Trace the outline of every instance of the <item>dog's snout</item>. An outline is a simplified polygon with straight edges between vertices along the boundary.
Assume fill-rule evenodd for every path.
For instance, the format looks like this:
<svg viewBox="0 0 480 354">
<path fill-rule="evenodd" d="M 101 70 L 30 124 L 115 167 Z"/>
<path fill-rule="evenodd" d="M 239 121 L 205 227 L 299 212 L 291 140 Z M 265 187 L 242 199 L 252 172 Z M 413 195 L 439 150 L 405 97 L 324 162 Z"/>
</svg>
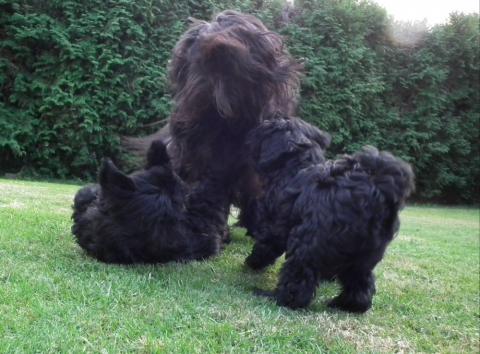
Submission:
<svg viewBox="0 0 480 354">
<path fill-rule="evenodd" d="M 214 33 L 210 34 L 205 34 L 200 38 L 201 44 L 201 52 L 205 59 L 209 59 L 217 55 L 227 54 L 228 53 L 233 52 L 237 55 L 242 55 L 248 53 L 248 50 L 244 44 L 238 40 L 224 33 Z"/>
</svg>

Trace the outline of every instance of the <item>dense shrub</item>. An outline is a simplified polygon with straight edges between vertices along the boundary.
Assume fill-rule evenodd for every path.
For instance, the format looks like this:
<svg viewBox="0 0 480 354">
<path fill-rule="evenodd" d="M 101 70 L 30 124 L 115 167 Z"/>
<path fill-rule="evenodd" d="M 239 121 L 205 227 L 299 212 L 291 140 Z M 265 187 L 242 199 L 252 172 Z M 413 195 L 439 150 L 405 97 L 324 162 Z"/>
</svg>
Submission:
<svg viewBox="0 0 480 354">
<path fill-rule="evenodd" d="M 415 32 L 416 41 L 400 44 L 391 35 L 391 23 L 383 9 L 373 3 L 348 0 L 316 0 L 312 1 L 298 1 L 300 9 L 291 24 L 282 31 L 290 38 L 289 47 L 297 57 L 304 57 L 306 61 L 306 76 L 303 87 L 300 115 L 328 131 L 334 135 L 332 151 L 336 153 L 354 151 L 364 144 L 370 144 L 392 151 L 415 165 L 418 189 L 417 198 L 445 202 L 478 202 L 480 197 L 478 187 L 480 160 L 478 152 L 480 101 L 478 95 L 480 88 L 478 16 L 452 14 L 448 24 L 436 27 L 420 36 Z M 415 26 L 406 26 L 407 31 L 416 32 Z"/>
<path fill-rule="evenodd" d="M 24 173 L 63 178 L 72 176 L 90 178 L 94 175 L 102 155 L 118 156 L 120 146 L 120 135 L 136 134 L 146 125 L 167 118 L 171 109 L 166 79 L 166 66 L 175 42 L 184 30 L 188 16 L 208 18 L 217 10 L 213 3 L 201 1 L 159 1 L 137 0 L 108 1 L 100 0 L 78 1 L 0 1 L 0 166 L 3 171 L 24 169 Z"/>
<path fill-rule="evenodd" d="M 390 35 L 391 21 L 383 9 L 367 1 L 343 0 L 297 0 L 295 9 L 282 10 L 282 1 L 121 0 L 113 1 L 88 0 L 72 1 L 0 0 L 0 172 L 18 172 L 48 177 L 73 178 L 93 178 L 102 155 L 121 156 L 119 136 L 144 134 L 159 127 L 169 114 L 171 106 L 166 79 L 166 67 L 173 46 L 185 28 L 187 17 L 208 18 L 220 9 L 233 8 L 256 14 L 271 27 L 284 34 L 292 54 L 305 62 L 305 70 L 299 115 L 333 134 L 332 154 L 352 151 L 367 143 L 390 150 L 414 164 L 418 179 L 418 198 L 449 202 L 478 202 L 479 157 L 478 152 L 479 88 L 478 16 L 452 15 L 449 24 L 436 27 L 406 43 L 397 43 Z"/>
</svg>

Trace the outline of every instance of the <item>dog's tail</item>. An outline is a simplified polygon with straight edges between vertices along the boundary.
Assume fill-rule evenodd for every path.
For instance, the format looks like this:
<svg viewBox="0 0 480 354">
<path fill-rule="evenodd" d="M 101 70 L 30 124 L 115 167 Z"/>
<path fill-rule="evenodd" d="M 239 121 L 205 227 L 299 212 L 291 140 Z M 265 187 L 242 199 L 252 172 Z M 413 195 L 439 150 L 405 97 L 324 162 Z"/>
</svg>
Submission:
<svg viewBox="0 0 480 354">
<path fill-rule="evenodd" d="M 392 203 L 400 207 L 404 204 L 405 199 L 414 191 L 414 174 L 410 165 L 402 160 L 385 151 L 378 151 L 375 147 L 368 146 L 353 155 L 353 160 L 360 165 L 360 167 L 368 172 L 372 178 L 375 185 L 385 196 Z"/>
<path fill-rule="evenodd" d="M 171 137 L 169 124 L 167 124 L 156 132 L 150 135 L 142 137 L 131 137 L 125 136 L 121 137 L 121 143 L 123 148 L 135 156 L 139 158 L 144 158 L 151 145 L 154 141 L 159 140 L 166 145 L 170 144 L 171 140 Z"/>
<path fill-rule="evenodd" d="M 151 144 L 147 152 L 147 162 L 146 167 L 147 169 L 156 166 L 170 166 L 170 158 L 167 151 L 166 144 L 161 140 L 154 140 Z"/>
</svg>

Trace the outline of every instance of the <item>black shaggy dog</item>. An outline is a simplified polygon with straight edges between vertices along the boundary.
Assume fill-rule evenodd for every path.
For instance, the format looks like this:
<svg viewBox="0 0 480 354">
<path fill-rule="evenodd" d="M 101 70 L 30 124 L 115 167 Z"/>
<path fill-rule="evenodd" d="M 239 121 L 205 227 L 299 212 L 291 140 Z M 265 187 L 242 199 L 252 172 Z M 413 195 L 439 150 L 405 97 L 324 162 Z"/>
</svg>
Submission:
<svg viewBox="0 0 480 354">
<path fill-rule="evenodd" d="M 75 195 L 72 231 L 78 243 L 90 256 L 107 263 L 162 263 L 172 261 L 183 261 L 203 259 L 218 254 L 229 206 L 223 191 L 224 185 L 217 173 L 213 173 L 189 193 L 182 180 L 173 172 L 164 144 L 158 141 L 153 143 L 148 153 L 146 169 L 131 176 L 127 176 L 118 170 L 111 161 L 105 160 L 99 175 L 99 185 L 84 187 Z"/>
<path fill-rule="evenodd" d="M 268 30 L 262 22 L 253 16 L 231 11 L 220 12 L 211 22 L 192 20 L 191 26 L 182 36 L 174 49 L 169 69 L 169 79 L 174 98 L 174 108 L 167 127 L 152 136 L 141 139 L 127 139 L 127 146 L 141 152 L 153 138 L 168 142 L 168 149 L 175 170 L 186 183 L 193 185 L 202 179 L 207 169 L 214 163 L 218 170 L 229 170 L 224 175 L 229 198 L 239 204 L 246 204 L 250 197 L 258 194 L 258 181 L 252 168 L 247 164 L 243 147 L 248 133 L 267 117 L 278 111 L 287 117 L 295 109 L 299 80 L 299 66 L 289 55 L 280 36 Z"/>
<path fill-rule="evenodd" d="M 273 263 L 285 251 L 286 261 L 282 269 L 279 282 L 273 293 L 263 292 L 259 294 L 275 297 L 277 304 L 293 308 L 304 308 L 311 302 L 319 281 L 337 279 L 342 287 L 341 293 L 330 302 L 329 306 L 352 312 L 365 312 L 371 307 L 375 286 L 373 269 L 382 258 L 387 246 L 399 229 L 398 213 L 404 204 L 405 198 L 414 190 L 413 174 L 409 165 L 386 152 L 381 152 L 371 147 L 334 161 L 324 161 L 323 150 L 330 140 L 327 135 L 302 121 L 277 119 L 265 122 L 251 134 L 248 142 L 256 167 L 264 182 L 265 194 L 257 203 L 256 213 L 250 228 L 256 240 L 252 253 L 245 262 L 252 269 L 259 270 Z"/>
</svg>

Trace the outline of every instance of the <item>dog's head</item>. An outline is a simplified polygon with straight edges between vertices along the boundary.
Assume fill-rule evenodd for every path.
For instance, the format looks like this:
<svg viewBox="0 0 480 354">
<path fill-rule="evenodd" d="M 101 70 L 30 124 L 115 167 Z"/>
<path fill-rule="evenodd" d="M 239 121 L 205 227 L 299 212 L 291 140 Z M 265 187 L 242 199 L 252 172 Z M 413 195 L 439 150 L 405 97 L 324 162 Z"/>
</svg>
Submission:
<svg viewBox="0 0 480 354">
<path fill-rule="evenodd" d="M 101 189 L 101 196 L 104 203 L 113 211 L 123 211 L 131 209 L 131 213 L 139 213 L 143 210 L 150 209 L 150 214 L 155 215 L 168 213 L 174 211 L 174 206 L 178 206 L 184 204 L 185 188 L 184 184 L 181 180 L 173 171 L 164 144 L 158 140 L 152 143 L 147 155 L 147 164 L 145 170 L 131 175 L 127 175 L 120 171 L 110 159 L 105 159 L 101 168 L 99 175 L 99 182 Z"/>
<path fill-rule="evenodd" d="M 303 157 L 307 163 L 317 163 L 324 160 L 323 150 L 328 147 L 330 140 L 330 136 L 326 133 L 311 125 L 297 118 L 288 119 L 280 118 L 265 121 L 250 133 L 247 139 L 247 147 L 250 155 L 257 169 L 261 173 L 266 173 L 282 167 L 288 159 L 295 158 L 304 153 L 309 153 Z"/>
<path fill-rule="evenodd" d="M 182 37 L 175 47 L 170 65 L 170 80 L 175 97 L 176 107 L 173 118 L 193 120 L 198 112 L 214 110 L 223 117 L 232 121 L 240 119 L 258 121 L 264 112 L 273 109 L 288 114 L 293 107 L 298 87 L 299 65 L 294 62 L 287 52 L 279 35 L 268 30 L 261 21 L 254 17 L 233 11 L 223 11 L 210 22 L 193 20 L 192 26 Z"/>
</svg>

